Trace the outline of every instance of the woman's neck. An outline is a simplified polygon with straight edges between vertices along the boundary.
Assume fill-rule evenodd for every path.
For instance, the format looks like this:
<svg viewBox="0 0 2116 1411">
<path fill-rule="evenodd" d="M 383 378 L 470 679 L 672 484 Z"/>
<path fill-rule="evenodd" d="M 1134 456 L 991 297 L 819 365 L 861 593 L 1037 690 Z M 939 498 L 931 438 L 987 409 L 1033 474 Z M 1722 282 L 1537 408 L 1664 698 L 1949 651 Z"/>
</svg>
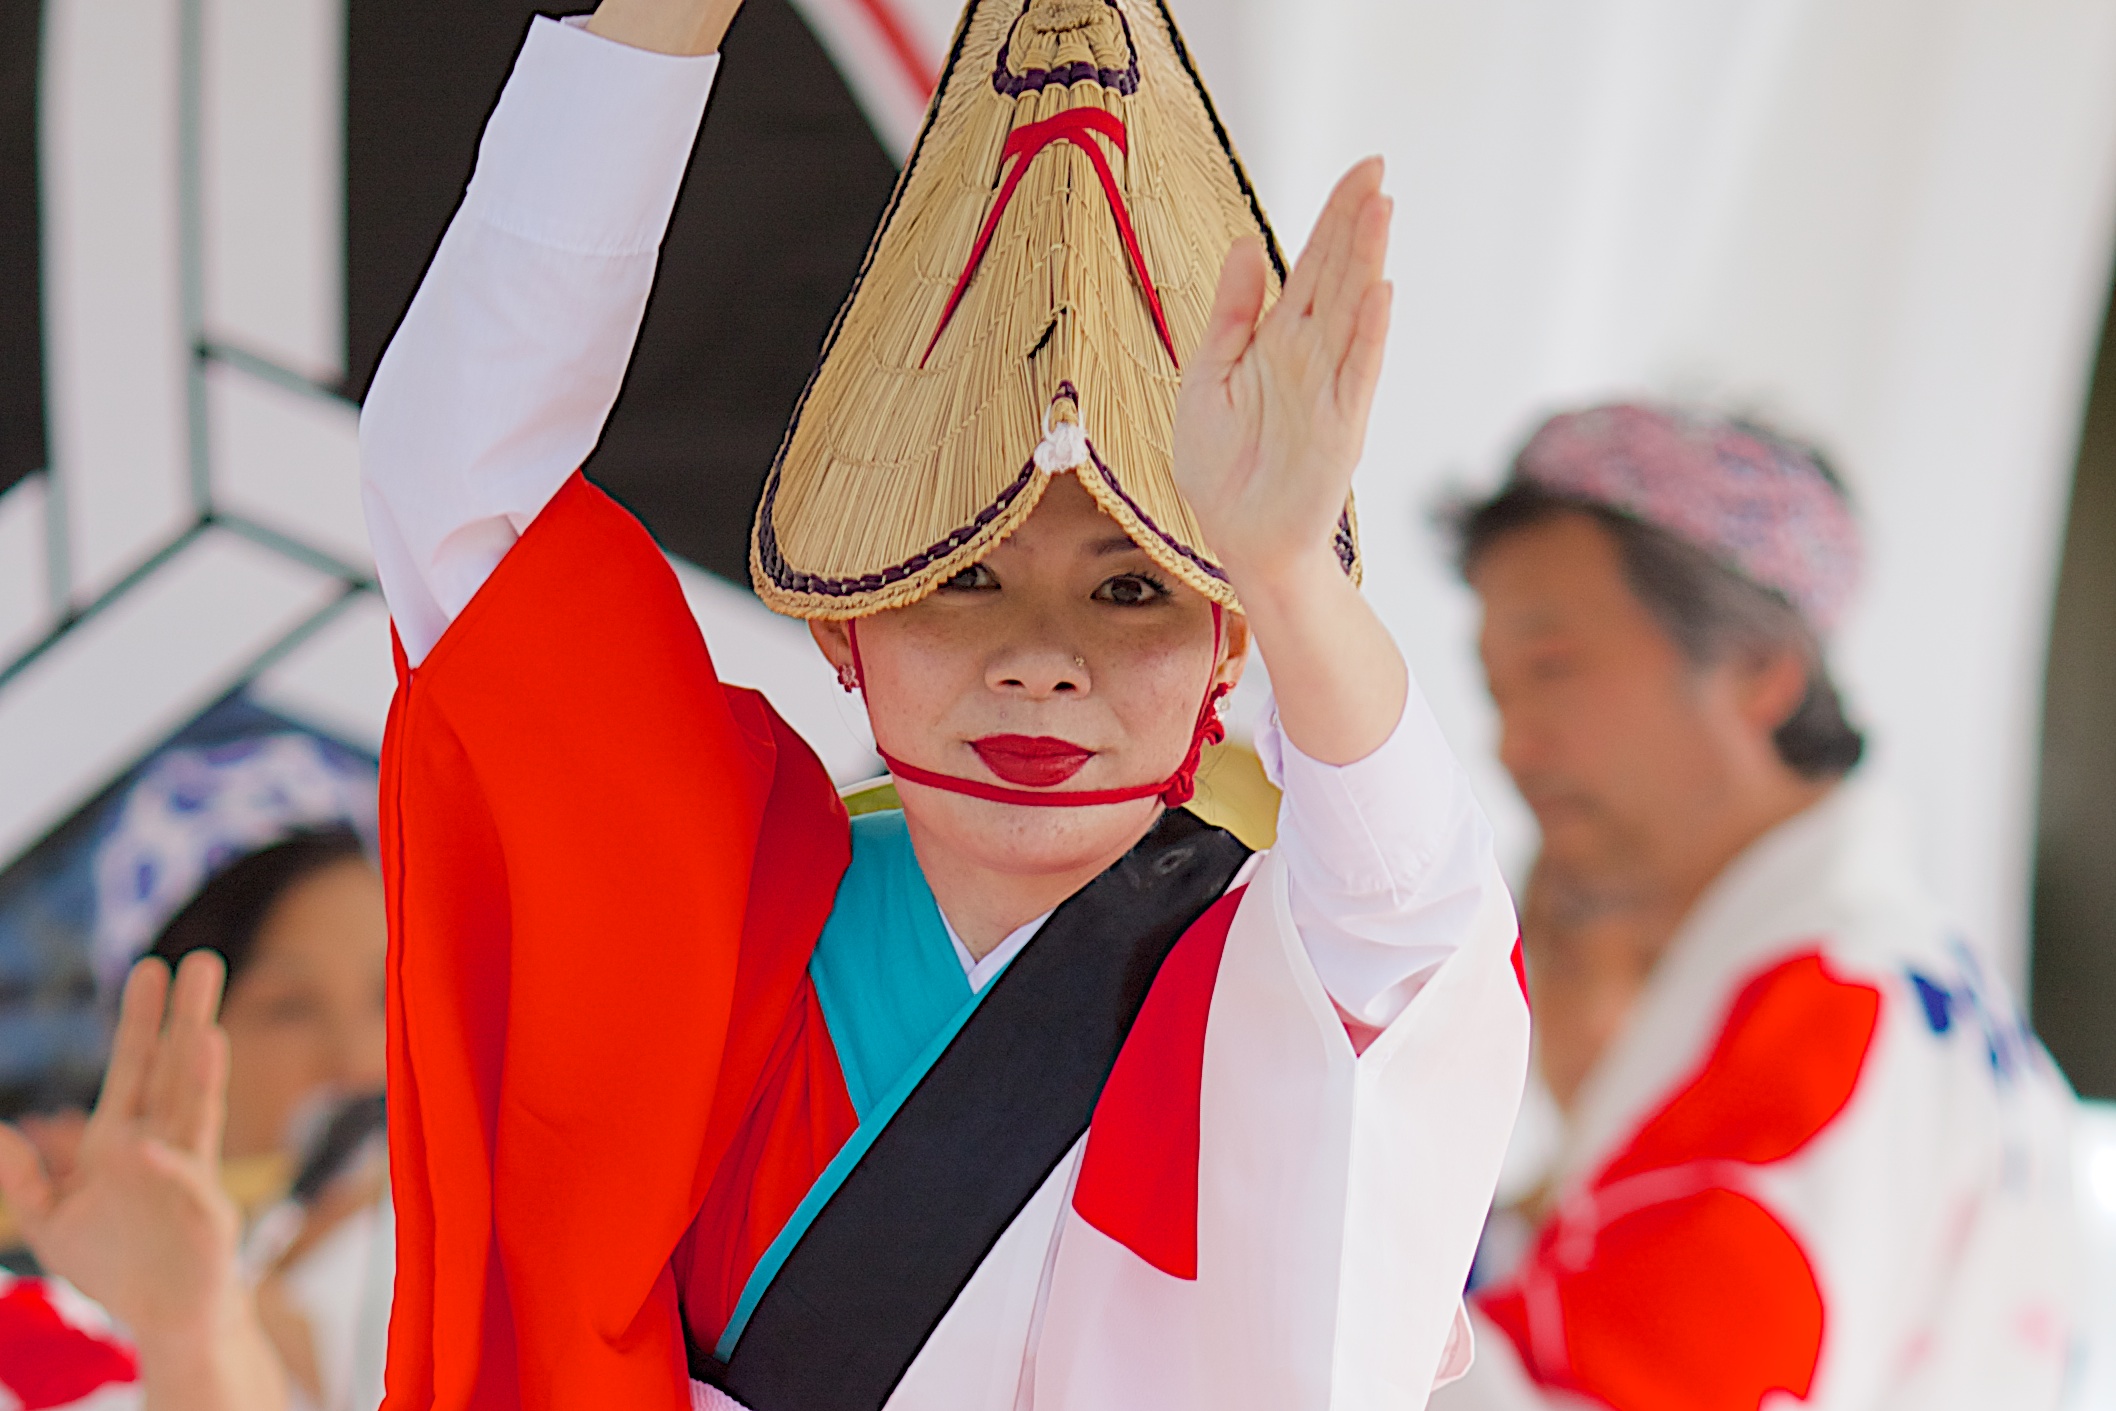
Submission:
<svg viewBox="0 0 2116 1411">
<path fill-rule="evenodd" d="M 1118 861 L 1137 842 L 1135 838 L 1105 855 L 1059 869 L 1024 872 L 990 866 L 937 843 L 912 820 L 907 820 L 914 851 L 939 908 L 972 958 L 981 960 L 1017 929 L 1054 909 Z"/>
</svg>

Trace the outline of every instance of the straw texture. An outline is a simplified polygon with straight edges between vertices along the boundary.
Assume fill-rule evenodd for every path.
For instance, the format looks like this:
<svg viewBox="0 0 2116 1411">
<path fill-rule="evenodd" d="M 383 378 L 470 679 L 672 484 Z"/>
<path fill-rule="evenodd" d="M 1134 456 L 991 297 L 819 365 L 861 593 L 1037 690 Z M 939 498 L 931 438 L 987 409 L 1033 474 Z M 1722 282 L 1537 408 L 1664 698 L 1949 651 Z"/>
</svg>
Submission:
<svg viewBox="0 0 2116 1411">
<path fill-rule="evenodd" d="M 1202 336 L 1225 252 L 1243 234 L 1262 234 L 1272 252 L 1274 298 L 1282 268 L 1275 244 L 1164 6 L 1146 0 L 972 0 L 920 139 L 768 479 L 753 534 L 752 575 L 766 604 L 797 617 L 847 618 L 912 603 L 988 553 L 1032 511 L 1053 473 L 1076 473 L 1101 505 L 1172 575 L 1223 604 L 1238 605 L 1171 476 L 1171 431 L 1182 360 Z M 1357 566 L 1349 506 L 1338 547 L 1349 572 Z"/>
</svg>

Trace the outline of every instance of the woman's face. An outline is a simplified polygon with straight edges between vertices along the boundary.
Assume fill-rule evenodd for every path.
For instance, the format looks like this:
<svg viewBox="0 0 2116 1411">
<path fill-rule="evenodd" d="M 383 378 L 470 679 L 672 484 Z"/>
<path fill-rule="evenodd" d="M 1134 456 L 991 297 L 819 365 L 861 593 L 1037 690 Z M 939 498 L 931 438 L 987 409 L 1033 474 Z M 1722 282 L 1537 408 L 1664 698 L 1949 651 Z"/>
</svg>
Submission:
<svg viewBox="0 0 2116 1411">
<path fill-rule="evenodd" d="M 385 910 L 380 876 L 365 861 L 348 858 L 311 873 L 287 889 L 267 913 L 246 965 L 228 988 L 220 1020 L 229 1037 L 230 1071 L 224 1157 L 237 1160 L 287 1148 L 295 1119 L 318 1101 L 380 1091 L 385 1064 Z"/>
<path fill-rule="evenodd" d="M 876 740 L 892 756 L 928 770 L 1012 787 L 1100 790 L 1161 781 L 1178 769 L 1188 750 L 1199 710 L 1212 684 L 1237 678 L 1248 637 L 1241 617 L 1226 615 L 1219 659 L 1215 661 L 1210 603 L 1171 578 L 1108 517 L 1071 474 L 1056 478 L 1027 522 L 981 563 L 917 604 L 860 620 L 857 627 L 865 697 Z M 1013 874 L 1065 873 L 1119 856 L 1148 828 L 1160 804 L 1154 798 L 1094 807 L 1036 808 L 994 803 L 900 780 L 898 789 L 915 835 L 973 866 Z M 843 623 L 816 623 L 816 637 L 835 664 L 850 660 Z"/>
</svg>

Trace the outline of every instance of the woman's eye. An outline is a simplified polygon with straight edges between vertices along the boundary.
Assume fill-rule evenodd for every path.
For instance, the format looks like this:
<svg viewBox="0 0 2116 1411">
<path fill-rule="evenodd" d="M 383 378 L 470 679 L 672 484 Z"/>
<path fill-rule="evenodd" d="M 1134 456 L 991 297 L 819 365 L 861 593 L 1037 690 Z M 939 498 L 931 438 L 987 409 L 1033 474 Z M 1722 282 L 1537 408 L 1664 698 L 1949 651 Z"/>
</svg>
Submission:
<svg viewBox="0 0 2116 1411">
<path fill-rule="evenodd" d="M 959 591 L 987 591 L 999 587 L 997 580 L 983 564 L 973 564 L 945 581 L 942 586 L 944 590 Z"/>
<path fill-rule="evenodd" d="M 1125 574 L 1113 577 L 1099 585 L 1094 595 L 1096 600 L 1123 606 L 1143 605 L 1165 599 L 1170 595 L 1167 586 L 1147 574 Z"/>
</svg>

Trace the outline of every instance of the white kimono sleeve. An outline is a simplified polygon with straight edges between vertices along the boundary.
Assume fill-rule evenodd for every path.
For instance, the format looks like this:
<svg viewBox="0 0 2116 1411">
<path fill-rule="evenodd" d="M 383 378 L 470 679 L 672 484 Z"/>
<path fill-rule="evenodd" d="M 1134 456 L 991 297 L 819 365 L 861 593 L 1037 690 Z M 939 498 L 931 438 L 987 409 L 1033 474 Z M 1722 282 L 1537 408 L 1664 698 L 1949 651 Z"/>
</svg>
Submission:
<svg viewBox="0 0 2116 1411">
<path fill-rule="evenodd" d="M 360 418 L 362 491 L 380 581 L 408 659 L 418 665 L 535 516 L 594 449 L 621 387 L 654 278 L 658 255 L 718 64 L 717 56 L 677 57 L 631 48 L 547 18 L 536 19 L 481 141 L 476 173 L 376 374 Z"/>
<path fill-rule="evenodd" d="M 1356 1053 L 1293 925 L 1283 861 L 1269 856 L 1252 879 L 1228 934 L 1211 999 L 1201 1084 L 1196 1277 L 1186 1280 L 1154 1266 L 1068 1208 L 1065 1214 L 1031 1366 L 1039 1411 L 1256 1407 L 1280 1411 L 1401 1411 L 1422 1406 L 1432 1388 L 1465 1370 L 1469 1341 L 1460 1298 L 1527 1071 L 1528 1015 L 1512 964 L 1515 919 L 1495 870 L 1460 944 L 1364 1053 Z"/>
</svg>

